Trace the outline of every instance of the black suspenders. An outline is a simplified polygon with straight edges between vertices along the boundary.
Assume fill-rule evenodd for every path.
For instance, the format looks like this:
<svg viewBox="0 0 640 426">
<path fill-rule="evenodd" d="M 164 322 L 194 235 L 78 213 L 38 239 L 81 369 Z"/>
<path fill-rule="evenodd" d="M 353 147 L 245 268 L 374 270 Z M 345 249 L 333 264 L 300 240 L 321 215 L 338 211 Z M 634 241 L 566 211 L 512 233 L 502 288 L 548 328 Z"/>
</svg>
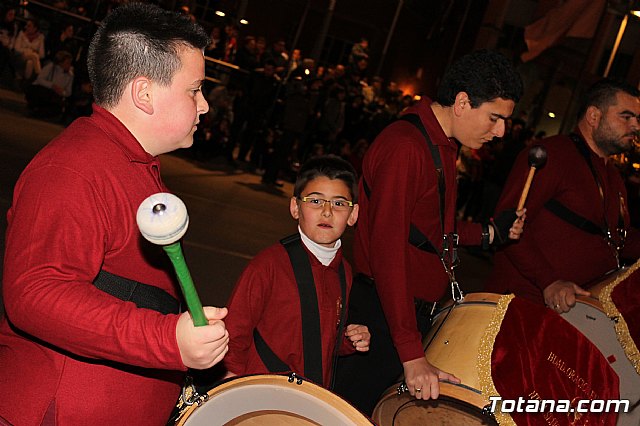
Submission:
<svg viewBox="0 0 640 426">
<path fill-rule="evenodd" d="M 444 172 L 440 153 L 437 146 L 434 145 L 431 139 L 417 114 L 407 114 L 397 119 L 409 122 L 417 128 L 423 136 L 429 148 L 435 167 L 436 175 L 438 183 L 438 189 L 440 205 L 440 219 L 442 230 L 442 234 L 444 235 L 445 210 L 446 202 L 445 198 L 446 192 L 446 186 Z M 439 255 L 439 252 L 434 244 L 412 223 L 410 225 L 408 241 L 412 245 L 421 250 L 431 253 Z M 371 189 L 363 177 L 363 185 L 366 196 L 370 199 Z"/>
<path fill-rule="evenodd" d="M 600 198 L 602 199 L 604 216 L 602 225 L 598 225 L 580 215 L 567 207 L 557 200 L 552 199 L 545 203 L 544 207 L 556 216 L 569 223 L 590 234 L 603 236 L 607 241 L 616 251 L 616 259 L 618 252 L 622 246 L 624 237 L 619 235 L 621 241 L 616 244 L 613 240 L 612 231 L 608 222 L 606 204 L 603 185 L 597 173 L 591 160 L 590 153 L 585 141 L 578 134 L 572 133 L 569 136 L 574 143 L 577 149 L 585 160 L 593 176 L 599 192 Z M 618 232 L 624 232 L 624 219 L 623 212 L 619 210 Z"/>
<path fill-rule="evenodd" d="M 321 328 L 316 289 L 310 262 L 307 253 L 302 244 L 299 234 L 294 234 L 280 241 L 287 251 L 292 265 L 299 293 L 302 321 L 303 353 L 304 357 L 304 376 L 315 383 L 323 384 Z M 280 372 L 291 371 L 290 367 L 275 354 L 256 330 L 254 330 L 254 341 L 259 355 L 270 372 Z M 334 359 L 336 357 L 339 344 L 342 340 L 346 311 L 344 304 L 346 299 L 346 278 L 344 266 L 342 262 L 339 268 L 342 302 Z"/>
</svg>

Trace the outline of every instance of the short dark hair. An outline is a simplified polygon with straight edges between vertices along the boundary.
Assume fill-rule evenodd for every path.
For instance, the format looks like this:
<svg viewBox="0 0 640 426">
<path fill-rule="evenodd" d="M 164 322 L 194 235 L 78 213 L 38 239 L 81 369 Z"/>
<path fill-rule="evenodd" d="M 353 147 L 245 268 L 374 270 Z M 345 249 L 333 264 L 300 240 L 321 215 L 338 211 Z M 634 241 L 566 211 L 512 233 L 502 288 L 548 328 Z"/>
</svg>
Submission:
<svg viewBox="0 0 640 426">
<path fill-rule="evenodd" d="M 496 51 L 483 49 L 465 55 L 452 64 L 445 73 L 437 91 L 436 102 L 443 106 L 453 106 L 457 94 L 461 92 L 467 92 L 472 107 L 478 107 L 483 103 L 499 98 L 518 102 L 523 93 L 523 84 L 520 76 L 508 59 Z"/>
<path fill-rule="evenodd" d="M 617 80 L 606 78 L 598 81 L 588 88 L 582 97 L 578 114 L 578 120 L 582 119 L 586 113 L 589 106 L 594 106 L 603 111 L 605 111 L 612 105 L 616 103 L 616 93 L 623 92 L 635 97 L 640 97 L 640 91 L 633 86 L 624 82 Z"/>
<path fill-rule="evenodd" d="M 188 47 L 202 49 L 208 45 L 209 38 L 204 28 L 193 22 L 185 15 L 164 10 L 155 5 L 140 3 L 130 3 L 118 7 L 109 14 L 98 29 L 89 46 L 87 64 L 96 103 L 105 107 L 113 107 L 120 101 L 126 85 L 136 77 L 145 76 L 163 85 L 170 85 L 174 75 L 182 67 L 179 55 L 181 49 Z"/>
<path fill-rule="evenodd" d="M 312 157 L 303 164 L 298 174 L 294 187 L 293 197 L 299 198 L 309 182 L 320 177 L 326 177 L 332 180 L 338 179 L 343 181 L 349 188 L 353 202 L 357 204 L 358 196 L 358 180 L 356 171 L 350 163 L 342 158 L 333 154 Z"/>
</svg>

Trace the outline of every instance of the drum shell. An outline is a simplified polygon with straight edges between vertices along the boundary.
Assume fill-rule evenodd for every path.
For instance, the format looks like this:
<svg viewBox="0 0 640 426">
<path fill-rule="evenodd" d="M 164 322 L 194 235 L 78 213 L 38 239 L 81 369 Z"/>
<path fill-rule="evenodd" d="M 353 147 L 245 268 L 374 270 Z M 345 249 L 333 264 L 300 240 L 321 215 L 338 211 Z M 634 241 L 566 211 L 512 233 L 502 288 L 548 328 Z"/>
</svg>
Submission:
<svg viewBox="0 0 640 426">
<path fill-rule="evenodd" d="M 360 426 L 371 425 L 371 421 L 347 402 L 331 392 L 309 381 L 282 375 L 254 375 L 239 377 L 226 381 L 207 392 L 207 399 L 199 406 L 191 406 L 178 421 L 178 426 L 207 426 L 231 424 L 236 425 L 259 425 L 263 426 L 333 424 Z"/>
<path fill-rule="evenodd" d="M 431 364 L 442 370 L 452 374 L 461 379 L 461 384 L 440 382 L 440 398 L 436 401 L 423 401 L 415 399 L 407 392 L 397 396 L 397 387 L 399 383 L 388 389 L 375 407 L 372 418 L 375 423 L 384 426 L 388 425 L 421 424 L 422 419 L 428 417 L 431 424 L 472 425 L 495 424 L 495 420 L 482 412 L 487 402 L 482 395 L 477 368 L 477 360 L 482 338 L 493 317 L 501 295 L 490 293 L 472 293 L 465 296 L 464 301 L 459 304 L 449 303 L 435 315 L 431 329 L 424 339 L 425 355 Z"/>
<path fill-rule="evenodd" d="M 477 367 L 477 360 L 482 338 L 492 319 L 501 295 L 490 293 L 472 293 L 465 296 L 464 301 L 457 305 L 450 303 L 443 308 L 436 316 L 429 332 L 424 339 L 425 355 L 430 363 L 441 370 L 452 374 L 462 380 L 458 391 L 459 395 L 453 395 L 479 408 L 483 408 L 487 401 L 481 396 L 480 383 Z"/>
</svg>

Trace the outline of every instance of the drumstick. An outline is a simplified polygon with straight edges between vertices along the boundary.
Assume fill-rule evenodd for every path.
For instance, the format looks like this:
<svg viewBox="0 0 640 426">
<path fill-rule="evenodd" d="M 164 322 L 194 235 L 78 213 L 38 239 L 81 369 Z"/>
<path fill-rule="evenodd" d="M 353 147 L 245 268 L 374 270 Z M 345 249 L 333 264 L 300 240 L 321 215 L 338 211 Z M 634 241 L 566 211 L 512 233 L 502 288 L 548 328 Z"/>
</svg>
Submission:
<svg viewBox="0 0 640 426">
<path fill-rule="evenodd" d="M 546 162 L 547 158 L 547 152 L 545 148 L 538 145 L 534 146 L 529 150 L 528 161 L 530 168 L 529 173 L 520 198 L 518 205 L 517 210 L 521 210 L 524 206 L 534 175 L 537 169 L 543 167 Z"/>
<path fill-rule="evenodd" d="M 204 311 L 185 261 L 179 240 L 185 234 L 188 227 L 189 220 L 185 204 L 175 195 L 168 193 L 156 193 L 145 199 L 140 205 L 137 212 L 136 219 L 141 234 L 149 241 L 154 244 L 161 245 L 173 264 L 181 289 L 186 301 L 187 307 L 192 317 L 195 326 L 203 326 L 208 324 Z"/>
</svg>

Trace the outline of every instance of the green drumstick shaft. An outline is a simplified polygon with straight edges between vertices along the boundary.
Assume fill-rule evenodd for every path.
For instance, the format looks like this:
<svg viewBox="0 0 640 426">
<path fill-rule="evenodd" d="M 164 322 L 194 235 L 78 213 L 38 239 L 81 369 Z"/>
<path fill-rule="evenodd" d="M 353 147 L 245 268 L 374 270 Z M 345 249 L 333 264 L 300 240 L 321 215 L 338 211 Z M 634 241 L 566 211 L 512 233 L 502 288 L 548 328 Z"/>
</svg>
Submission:
<svg viewBox="0 0 640 426">
<path fill-rule="evenodd" d="M 203 326 L 208 324 L 203 308 L 184 258 L 181 248 L 180 243 L 178 242 L 168 245 L 162 247 L 169 257 L 173 265 L 184 296 L 186 301 L 187 307 L 192 317 L 195 326 Z"/>
</svg>

